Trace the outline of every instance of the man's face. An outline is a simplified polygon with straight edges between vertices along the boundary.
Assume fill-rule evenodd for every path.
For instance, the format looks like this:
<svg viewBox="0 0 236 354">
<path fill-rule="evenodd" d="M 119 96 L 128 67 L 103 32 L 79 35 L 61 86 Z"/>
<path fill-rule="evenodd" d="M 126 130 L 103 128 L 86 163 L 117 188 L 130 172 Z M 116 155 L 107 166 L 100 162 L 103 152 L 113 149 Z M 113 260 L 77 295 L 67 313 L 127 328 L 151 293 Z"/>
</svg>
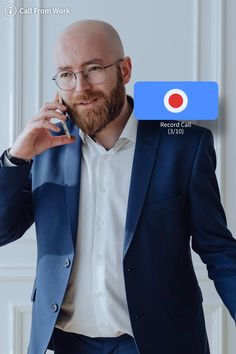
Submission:
<svg viewBox="0 0 236 354">
<path fill-rule="evenodd" d="M 92 135 L 102 130 L 105 126 L 116 118 L 120 113 L 123 107 L 125 99 L 125 87 L 123 81 L 121 70 L 119 64 L 115 64 L 105 70 L 105 80 L 100 84 L 92 84 L 85 79 L 82 74 L 77 74 L 77 84 L 74 90 L 68 91 L 59 90 L 61 95 L 68 108 L 68 112 L 76 125 L 82 129 L 85 134 Z M 121 58 L 113 58 L 107 50 L 101 40 L 95 41 L 94 40 L 86 41 L 81 38 L 67 38 L 67 41 L 60 46 L 57 52 L 57 58 L 59 70 L 66 68 L 74 72 L 83 71 L 88 64 L 100 64 L 104 66 L 111 64 Z"/>
<path fill-rule="evenodd" d="M 100 131 L 109 123 L 117 117 L 120 113 L 124 104 L 125 96 L 125 91 L 121 73 L 119 68 L 114 68 L 117 72 L 116 80 L 114 85 L 108 92 L 100 88 L 95 87 L 83 93 L 76 95 L 72 95 L 68 98 L 66 102 L 70 116 L 71 116 L 75 124 L 83 130 L 83 132 L 89 135 L 92 135 Z"/>
</svg>

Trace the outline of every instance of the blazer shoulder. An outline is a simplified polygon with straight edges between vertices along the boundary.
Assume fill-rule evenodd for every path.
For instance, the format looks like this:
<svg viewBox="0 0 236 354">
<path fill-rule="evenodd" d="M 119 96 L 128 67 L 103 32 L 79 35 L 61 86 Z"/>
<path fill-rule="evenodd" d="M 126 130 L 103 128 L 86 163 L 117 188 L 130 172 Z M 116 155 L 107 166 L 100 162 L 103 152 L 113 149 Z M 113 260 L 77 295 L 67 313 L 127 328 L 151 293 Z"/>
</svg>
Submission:
<svg viewBox="0 0 236 354">
<path fill-rule="evenodd" d="M 200 135 L 204 134 L 208 135 L 209 134 L 211 135 L 212 133 L 210 129 L 205 127 L 199 126 L 195 124 L 191 124 L 190 131 L 193 134 Z"/>
<path fill-rule="evenodd" d="M 213 146 L 214 146 L 214 141 L 213 134 L 211 130 L 205 127 L 201 127 L 194 124 L 193 124 L 189 130 L 189 133 L 190 137 L 196 137 L 199 142 L 199 144 L 204 144 L 208 145 L 209 144 Z"/>
<path fill-rule="evenodd" d="M 200 145 L 205 146 L 209 145 L 210 146 L 214 146 L 212 132 L 207 128 L 199 126 L 190 122 L 182 121 L 149 121 L 148 125 L 149 127 L 148 129 L 151 135 L 160 136 L 161 138 L 161 145 L 168 149 L 178 151 L 185 152 L 185 154 L 195 154 L 198 149 Z M 166 123 L 168 124 L 161 124 Z"/>
</svg>

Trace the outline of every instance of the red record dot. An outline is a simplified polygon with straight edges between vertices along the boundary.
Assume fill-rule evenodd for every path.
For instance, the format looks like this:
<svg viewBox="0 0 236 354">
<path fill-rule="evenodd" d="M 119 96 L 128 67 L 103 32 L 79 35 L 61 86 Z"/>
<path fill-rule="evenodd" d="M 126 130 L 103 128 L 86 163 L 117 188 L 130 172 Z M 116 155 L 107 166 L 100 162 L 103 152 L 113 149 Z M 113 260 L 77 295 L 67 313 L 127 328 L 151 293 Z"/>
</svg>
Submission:
<svg viewBox="0 0 236 354">
<path fill-rule="evenodd" d="M 170 106 L 174 108 L 179 108 L 183 103 L 183 98 L 180 94 L 176 93 L 175 93 L 170 96 L 168 101 Z"/>
</svg>

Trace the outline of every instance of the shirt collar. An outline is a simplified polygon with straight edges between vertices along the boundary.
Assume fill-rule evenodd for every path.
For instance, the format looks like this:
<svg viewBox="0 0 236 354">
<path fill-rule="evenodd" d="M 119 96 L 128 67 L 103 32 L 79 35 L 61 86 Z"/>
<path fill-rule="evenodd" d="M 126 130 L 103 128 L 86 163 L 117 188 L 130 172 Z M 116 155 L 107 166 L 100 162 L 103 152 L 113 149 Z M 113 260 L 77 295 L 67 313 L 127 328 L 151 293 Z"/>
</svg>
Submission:
<svg viewBox="0 0 236 354">
<path fill-rule="evenodd" d="M 136 135 L 137 131 L 138 122 L 134 117 L 133 110 L 121 134 L 119 138 L 119 139 L 124 138 L 135 143 L 136 139 Z"/>
<path fill-rule="evenodd" d="M 83 143 L 85 143 L 85 133 L 80 129 L 79 128 L 79 133 L 81 140 L 82 138 Z"/>
<path fill-rule="evenodd" d="M 133 112 L 133 108 L 132 110 L 132 112 L 121 134 L 118 140 L 119 140 L 122 138 L 126 139 L 135 143 L 136 142 L 136 138 L 138 122 L 135 118 Z M 86 144 L 86 140 L 88 137 L 88 135 L 84 133 L 80 128 L 79 130 L 79 134 L 84 144 L 85 142 Z M 134 105 L 133 99 L 131 96 L 127 96 L 128 101 L 129 103 L 132 107 L 132 109 Z"/>
</svg>

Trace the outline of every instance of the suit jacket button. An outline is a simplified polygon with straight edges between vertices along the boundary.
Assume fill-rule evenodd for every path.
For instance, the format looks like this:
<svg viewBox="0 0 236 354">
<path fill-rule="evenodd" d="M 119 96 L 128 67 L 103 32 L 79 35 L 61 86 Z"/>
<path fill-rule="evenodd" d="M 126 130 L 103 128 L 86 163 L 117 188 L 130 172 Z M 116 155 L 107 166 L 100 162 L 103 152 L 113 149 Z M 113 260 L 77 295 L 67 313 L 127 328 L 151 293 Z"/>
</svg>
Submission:
<svg viewBox="0 0 236 354">
<path fill-rule="evenodd" d="M 135 314 L 135 319 L 141 319 L 139 318 L 143 317 L 143 313 L 138 313 L 140 314 Z"/>
<path fill-rule="evenodd" d="M 58 310 L 58 305 L 55 303 L 51 305 L 51 309 L 53 312 L 57 312 Z"/>
<path fill-rule="evenodd" d="M 136 267 L 129 267 L 128 269 L 127 267 L 127 272 L 132 272 L 136 271 Z"/>
<path fill-rule="evenodd" d="M 64 266 L 67 268 L 69 268 L 71 264 L 71 263 L 70 259 L 66 258 L 64 261 Z"/>
</svg>

